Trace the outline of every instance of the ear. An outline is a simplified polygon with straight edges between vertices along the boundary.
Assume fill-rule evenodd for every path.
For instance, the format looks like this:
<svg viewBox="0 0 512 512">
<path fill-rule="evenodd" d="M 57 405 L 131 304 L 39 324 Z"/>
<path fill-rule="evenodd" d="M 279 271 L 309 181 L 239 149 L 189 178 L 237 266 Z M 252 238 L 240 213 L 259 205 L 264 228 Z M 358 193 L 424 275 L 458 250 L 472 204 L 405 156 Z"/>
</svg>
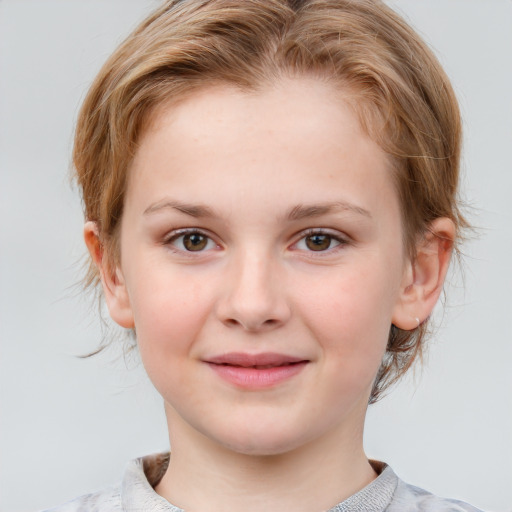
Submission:
<svg viewBox="0 0 512 512">
<path fill-rule="evenodd" d="M 438 218 L 431 223 L 424 236 L 418 243 L 416 249 L 416 256 L 413 261 L 408 262 L 405 269 L 401 285 L 399 298 L 395 306 L 392 321 L 395 326 L 404 330 L 413 330 L 429 317 L 441 293 L 449 265 L 452 252 L 455 234 L 455 227 L 453 221 L 447 218 Z"/>
<path fill-rule="evenodd" d="M 87 221 L 84 227 L 84 239 L 91 257 L 98 269 L 106 302 L 111 318 L 122 327 L 127 328 L 134 328 L 134 321 L 128 293 L 122 271 L 119 266 L 114 266 L 104 254 L 104 248 L 100 239 L 98 226 L 95 222 Z"/>
</svg>

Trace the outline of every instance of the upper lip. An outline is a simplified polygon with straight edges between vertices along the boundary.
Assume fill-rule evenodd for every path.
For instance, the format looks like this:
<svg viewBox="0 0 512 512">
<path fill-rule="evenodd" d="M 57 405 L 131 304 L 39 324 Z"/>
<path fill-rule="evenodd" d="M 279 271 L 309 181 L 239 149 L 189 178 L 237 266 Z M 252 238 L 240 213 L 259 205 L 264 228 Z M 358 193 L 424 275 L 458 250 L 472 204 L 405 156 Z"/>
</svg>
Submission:
<svg viewBox="0 0 512 512">
<path fill-rule="evenodd" d="M 282 354 L 269 352 L 265 353 L 254 354 L 235 352 L 231 352 L 208 358 L 204 361 L 213 364 L 246 367 L 273 367 L 282 366 L 288 364 L 303 362 L 307 362 L 307 360 L 303 358 Z"/>
</svg>

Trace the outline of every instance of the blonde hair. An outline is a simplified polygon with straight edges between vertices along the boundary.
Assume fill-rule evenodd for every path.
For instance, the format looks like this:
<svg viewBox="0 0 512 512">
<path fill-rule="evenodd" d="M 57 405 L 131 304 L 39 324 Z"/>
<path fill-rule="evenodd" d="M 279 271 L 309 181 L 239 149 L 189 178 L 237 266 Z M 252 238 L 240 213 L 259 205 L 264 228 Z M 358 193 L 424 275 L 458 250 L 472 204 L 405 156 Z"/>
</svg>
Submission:
<svg viewBox="0 0 512 512">
<path fill-rule="evenodd" d="M 140 137 L 157 107 L 214 83 L 227 83 L 245 90 L 254 90 L 285 76 L 314 76 L 352 92 L 354 106 L 364 129 L 391 157 L 394 177 L 401 205 L 406 249 L 412 258 L 417 239 L 435 218 L 448 217 L 454 221 L 458 237 L 467 224 L 459 210 L 457 194 L 461 145 L 461 124 L 457 101 L 448 79 L 433 53 L 399 15 L 378 0 L 169 0 L 155 11 L 125 40 L 104 65 L 85 98 L 77 124 L 73 157 L 77 182 L 81 188 L 86 218 L 97 223 L 106 256 L 112 264 L 118 261 L 118 230 L 122 216 L 127 176 Z M 391 325 L 387 349 L 369 401 L 375 402 L 386 389 L 403 375 L 422 351 L 427 328 L 426 322 L 413 331 L 403 331 Z M 98 271 L 91 261 L 86 281 L 89 286 L 98 285 Z"/>
</svg>

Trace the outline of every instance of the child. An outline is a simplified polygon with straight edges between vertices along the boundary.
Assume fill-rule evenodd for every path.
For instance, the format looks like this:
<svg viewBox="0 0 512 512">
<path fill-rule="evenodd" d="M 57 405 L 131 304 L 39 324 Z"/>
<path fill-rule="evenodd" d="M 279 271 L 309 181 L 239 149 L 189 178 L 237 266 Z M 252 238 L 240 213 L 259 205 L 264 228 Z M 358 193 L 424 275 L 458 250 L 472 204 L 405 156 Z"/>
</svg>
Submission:
<svg viewBox="0 0 512 512">
<path fill-rule="evenodd" d="M 466 224 L 456 201 L 461 137 L 459 112 L 451 86 L 435 58 L 413 31 L 382 2 L 366 0 L 254 0 L 187 0 L 167 2 L 139 26 L 104 66 L 86 98 L 77 125 L 74 160 L 85 207 L 85 240 L 91 256 L 88 284 L 101 284 L 110 315 L 120 326 L 133 330 L 147 373 L 164 400 L 172 455 L 151 456 L 130 463 L 119 487 L 80 498 L 57 510 L 316 511 L 477 510 L 463 503 L 437 497 L 401 481 L 387 464 L 366 459 L 362 440 L 366 409 L 403 375 L 421 353 L 430 314 L 439 298 L 452 253 Z"/>
</svg>

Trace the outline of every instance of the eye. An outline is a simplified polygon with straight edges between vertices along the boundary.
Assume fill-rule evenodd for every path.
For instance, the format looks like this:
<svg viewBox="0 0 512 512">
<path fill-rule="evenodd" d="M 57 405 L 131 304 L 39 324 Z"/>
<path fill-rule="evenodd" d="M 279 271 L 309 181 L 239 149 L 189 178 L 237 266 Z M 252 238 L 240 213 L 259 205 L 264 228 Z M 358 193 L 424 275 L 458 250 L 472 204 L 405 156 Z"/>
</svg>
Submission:
<svg viewBox="0 0 512 512">
<path fill-rule="evenodd" d="M 345 243 L 346 243 L 341 237 L 321 231 L 312 231 L 302 238 L 295 244 L 295 248 L 297 249 L 306 251 L 323 252 L 333 249 Z"/>
<path fill-rule="evenodd" d="M 187 231 L 185 232 L 181 231 L 170 236 L 166 241 L 166 243 L 171 245 L 178 250 L 190 252 L 199 252 L 212 249 L 218 246 L 210 237 L 198 231 Z"/>
<path fill-rule="evenodd" d="M 320 234 L 309 235 L 309 236 L 305 237 L 305 243 L 308 249 L 315 251 L 322 251 L 326 250 L 330 248 L 334 241 L 330 235 Z"/>
</svg>

